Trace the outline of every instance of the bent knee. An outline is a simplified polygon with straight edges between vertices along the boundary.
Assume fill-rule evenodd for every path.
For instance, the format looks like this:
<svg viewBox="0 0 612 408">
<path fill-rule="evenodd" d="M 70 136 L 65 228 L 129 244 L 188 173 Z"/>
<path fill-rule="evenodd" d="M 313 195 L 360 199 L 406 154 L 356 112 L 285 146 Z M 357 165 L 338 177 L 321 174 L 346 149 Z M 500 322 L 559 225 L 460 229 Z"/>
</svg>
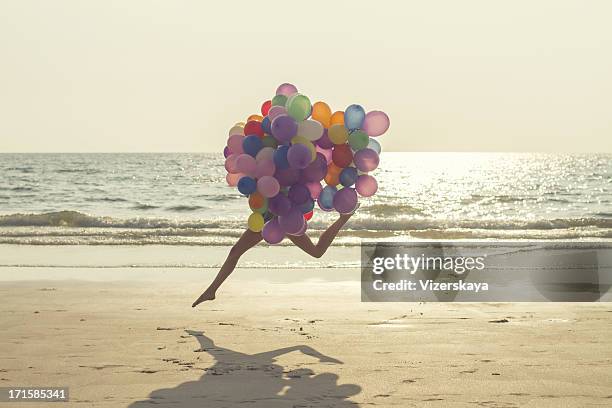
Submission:
<svg viewBox="0 0 612 408">
<path fill-rule="evenodd" d="M 310 255 L 314 257 L 315 258 L 320 258 L 324 255 L 325 251 L 323 250 L 316 249 L 312 251 Z"/>
</svg>

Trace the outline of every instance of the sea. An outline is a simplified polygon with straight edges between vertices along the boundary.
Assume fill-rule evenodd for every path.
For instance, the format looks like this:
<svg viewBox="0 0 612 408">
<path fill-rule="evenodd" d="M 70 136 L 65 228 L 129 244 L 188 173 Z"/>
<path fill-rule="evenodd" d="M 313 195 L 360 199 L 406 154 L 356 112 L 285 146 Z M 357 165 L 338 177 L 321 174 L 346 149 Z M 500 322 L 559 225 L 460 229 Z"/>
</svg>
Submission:
<svg viewBox="0 0 612 408">
<path fill-rule="evenodd" d="M 379 189 L 374 197 L 360 199 L 361 206 L 333 245 L 353 246 L 367 240 L 612 240 L 612 154 L 466 153 L 431 153 L 387 152 L 382 154 L 380 166 L 371 174 L 378 179 Z M 0 154 L 0 244 L 31 245 L 231 245 L 244 230 L 250 212 L 246 198 L 225 182 L 224 157 L 219 153 L 109 154 Z M 337 217 L 337 213 L 317 209 L 309 225 L 309 234 L 316 236 Z"/>
</svg>

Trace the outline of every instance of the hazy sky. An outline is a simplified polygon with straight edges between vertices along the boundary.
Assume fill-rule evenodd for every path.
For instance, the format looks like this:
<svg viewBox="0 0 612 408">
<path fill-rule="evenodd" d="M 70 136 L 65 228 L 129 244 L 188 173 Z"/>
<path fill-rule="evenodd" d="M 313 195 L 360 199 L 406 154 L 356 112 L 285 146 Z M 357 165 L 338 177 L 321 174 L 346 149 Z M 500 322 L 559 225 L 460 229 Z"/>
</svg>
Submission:
<svg viewBox="0 0 612 408">
<path fill-rule="evenodd" d="M 221 151 L 231 125 L 258 111 L 262 101 L 271 97 L 280 82 L 292 82 L 313 101 L 326 100 L 336 111 L 358 102 L 367 109 L 384 109 L 392 119 L 391 130 L 380 139 L 384 150 L 429 151 L 527 151 L 612 152 L 612 1 L 313 1 L 64 1 L 3 0 L 0 5 L 0 152 L 137 151 Z"/>
</svg>

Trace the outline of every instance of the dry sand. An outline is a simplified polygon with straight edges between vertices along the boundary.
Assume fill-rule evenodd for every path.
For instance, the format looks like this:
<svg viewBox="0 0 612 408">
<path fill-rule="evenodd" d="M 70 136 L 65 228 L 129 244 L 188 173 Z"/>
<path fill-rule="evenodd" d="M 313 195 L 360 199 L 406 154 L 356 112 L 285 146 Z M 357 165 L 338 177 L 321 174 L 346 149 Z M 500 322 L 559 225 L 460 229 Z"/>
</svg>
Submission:
<svg viewBox="0 0 612 408">
<path fill-rule="evenodd" d="M 176 407 L 422 407 L 579 407 L 612 405 L 612 303 L 558 304 L 360 303 L 358 270 L 237 270 L 213 302 L 192 310 L 190 304 L 217 271 L 210 269 L 149 269 L 9 268 L 0 268 L 0 386 L 70 386 L 71 403 L 52 406 L 133 407 L 161 406 Z"/>
</svg>

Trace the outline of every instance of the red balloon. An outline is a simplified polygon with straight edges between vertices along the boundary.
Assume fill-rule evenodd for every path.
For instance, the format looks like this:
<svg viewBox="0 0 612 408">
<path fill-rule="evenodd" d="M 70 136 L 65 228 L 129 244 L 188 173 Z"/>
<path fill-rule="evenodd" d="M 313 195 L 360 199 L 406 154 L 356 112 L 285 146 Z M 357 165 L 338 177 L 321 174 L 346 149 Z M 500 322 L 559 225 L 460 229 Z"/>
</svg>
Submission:
<svg viewBox="0 0 612 408">
<path fill-rule="evenodd" d="M 342 168 L 347 167 L 353 160 L 353 154 L 348 144 L 342 144 L 340 145 L 335 145 L 333 149 L 332 155 L 332 159 L 333 163 Z"/>
<path fill-rule="evenodd" d="M 244 128 L 244 134 L 245 136 L 252 135 L 256 135 L 260 137 L 264 137 L 264 131 L 261 125 L 261 122 L 260 122 L 252 120 L 247 122 Z"/>
<path fill-rule="evenodd" d="M 272 105 L 272 104 L 271 100 L 268 100 L 264 102 L 261 107 L 261 112 L 263 116 L 267 116 L 268 113 Z"/>
<path fill-rule="evenodd" d="M 310 220 L 313 216 L 313 211 L 311 211 L 309 212 L 304 214 L 305 221 L 306 220 Z"/>
</svg>

